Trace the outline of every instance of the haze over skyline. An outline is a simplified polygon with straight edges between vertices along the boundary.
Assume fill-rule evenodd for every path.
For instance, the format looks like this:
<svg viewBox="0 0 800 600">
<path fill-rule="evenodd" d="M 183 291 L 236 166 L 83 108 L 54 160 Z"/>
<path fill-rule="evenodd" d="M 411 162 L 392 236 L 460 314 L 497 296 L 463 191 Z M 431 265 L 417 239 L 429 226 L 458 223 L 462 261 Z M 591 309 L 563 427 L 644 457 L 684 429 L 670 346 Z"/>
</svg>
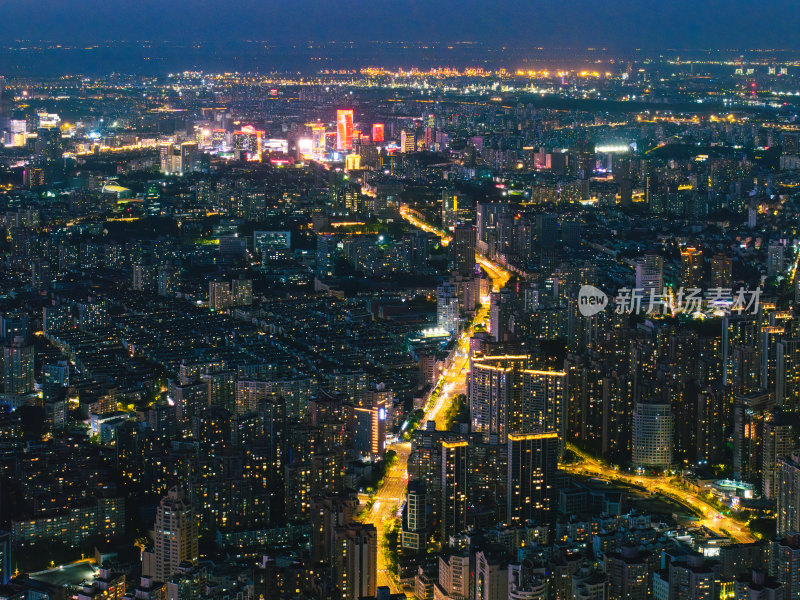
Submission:
<svg viewBox="0 0 800 600">
<path fill-rule="evenodd" d="M 244 0 L 237 3 L 220 3 L 207 0 L 121 0 L 111 3 L 98 0 L 69 1 L 65 0 L 3 0 L 0 4 L 3 21 L 14 24 L 10 38 L 75 43 L 115 40 L 182 40 L 186 41 L 267 40 L 278 43 L 315 41 L 434 40 L 438 42 L 475 41 L 489 44 L 558 47 L 606 47 L 611 50 L 679 48 L 800 48 L 800 12 L 794 3 L 784 0 L 754 3 L 741 0 L 682 0 L 660 3 L 617 0 L 601 3 L 580 0 L 531 3 L 520 0 L 481 1 L 475 0 L 424 2 L 420 0 L 379 0 L 369 3 L 346 0 L 331 2 L 304 0 L 290 2 Z"/>
</svg>

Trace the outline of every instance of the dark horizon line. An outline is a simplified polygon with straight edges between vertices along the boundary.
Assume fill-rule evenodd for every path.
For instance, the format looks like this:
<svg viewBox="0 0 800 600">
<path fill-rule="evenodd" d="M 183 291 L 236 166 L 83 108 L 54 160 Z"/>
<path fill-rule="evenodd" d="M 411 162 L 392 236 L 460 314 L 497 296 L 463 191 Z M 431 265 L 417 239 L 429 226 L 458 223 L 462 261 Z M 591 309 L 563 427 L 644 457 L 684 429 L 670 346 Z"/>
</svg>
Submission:
<svg viewBox="0 0 800 600">
<path fill-rule="evenodd" d="M 356 45 L 385 45 L 408 44 L 419 45 L 422 51 L 427 46 L 443 47 L 454 46 L 468 47 L 473 46 L 496 50 L 537 50 L 541 51 L 568 50 L 607 52 L 796 52 L 800 53 L 800 48 L 784 47 L 780 48 L 756 47 L 656 47 L 648 48 L 642 47 L 574 46 L 525 45 L 519 44 L 494 44 L 477 40 L 441 41 L 406 40 L 399 39 L 393 40 L 321 40 L 309 39 L 302 42 L 292 42 L 264 39 L 240 39 L 233 44 L 270 44 L 283 47 L 304 48 L 305 44 Z M 172 44 L 184 46 L 231 44 L 230 40 L 189 39 L 151 38 L 98 39 L 79 41 L 67 41 L 49 38 L 25 38 L 10 40 L 0 43 L 0 47 L 13 48 L 15 44 L 34 43 L 41 44 L 45 43 L 58 45 L 66 49 L 89 49 L 86 44 L 126 44 L 139 43 Z"/>
</svg>

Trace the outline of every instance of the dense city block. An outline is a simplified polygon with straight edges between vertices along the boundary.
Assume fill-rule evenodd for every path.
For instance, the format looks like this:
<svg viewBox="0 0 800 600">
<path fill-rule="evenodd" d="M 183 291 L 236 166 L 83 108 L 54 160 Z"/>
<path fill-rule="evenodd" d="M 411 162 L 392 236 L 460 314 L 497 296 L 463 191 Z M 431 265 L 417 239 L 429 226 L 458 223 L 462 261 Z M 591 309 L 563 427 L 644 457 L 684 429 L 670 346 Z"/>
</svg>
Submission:
<svg viewBox="0 0 800 600">
<path fill-rule="evenodd" d="M 660 600 L 800 600 L 800 290 L 800 56 L 790 52 L 613 53 L 596 50 L 476 60 L 487 48 L 458 48 L 432 66 L 361 64 L 315 65 L 313 57 L 341 51 L 327 45 L 302 50 L 314 68 L 129 74 L 117 68 L 93 75 L 9 70 L 0 90 L 0 599 L 19 600 Z M 69 48 L 19 45 L 1 51 L 25 66 L 35 50 L 65 60 Z M 400 55 L 429 57 L 426 46 Z"/>
</svg>

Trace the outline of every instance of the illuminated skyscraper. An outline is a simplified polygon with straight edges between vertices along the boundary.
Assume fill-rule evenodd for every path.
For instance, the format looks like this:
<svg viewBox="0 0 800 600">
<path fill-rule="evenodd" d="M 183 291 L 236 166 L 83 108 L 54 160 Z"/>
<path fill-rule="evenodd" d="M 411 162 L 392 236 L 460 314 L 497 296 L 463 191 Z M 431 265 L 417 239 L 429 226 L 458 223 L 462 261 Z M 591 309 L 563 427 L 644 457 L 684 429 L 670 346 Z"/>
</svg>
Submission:
<svg viewBox="0 0 800 600">
<path fill-rule="evenodd" d="M 441 441 L 442 489 L 441 522 L 441 540 L 444 545 L 449 537 L 465 531 L 468 502 L 469 474 L 469 443 L 465 440 L 451 441 Z"/>
<path fill-rule="evenodd" d="M 669 404 L 658 404 L 640 403 L 635 406 L 633 417 L 632 444 L 632 461 L 634 465 L 645 467 L 670 467 L 673 463 L 673 435 L 674 421 Z"/>
<path fill-rule="evenodd" d="M 239 160 L 259 160 L 261 156 L 264 133 L 263 131 L 258 131 L 252 126 L 248 125 L 233 133 L 233 146 Z"/>
<path fill-rule="evenodd" d="M 517 393 L 508 415 L 509 422 L 508 429 L 509 433 L 528 433 L 541 431 L 554 432 L 557 436 L 557 456 L 561 457 L 565 449 L 566 439 L 566 372 L 525 369 L 517 375 Z"/>
<path fill-rule="evenodd" d="M 507 514 L 506 522 L 511 525 L 522 525 L 532 519 L 541 524 L 550 522 L 553 510 L 559 439 L 557 432 L 542 432 L 529 434 L 508 434 L 508 445 L 507 502 L 506 504 Z"/>
<path fill-rule="evenodd" d="M 353 147 L 353 110 L 347 109 L 349 110 L 337 110 L 337 150 L 343 151 L 346 150 L 351 150 Z"/>
<path fill-rule="evenodd" d="M 401 141 L 400 146 L 403 153 L 415 152 L 417 148 L 417 143 L 416 132 L 413 130 L 407 130 L 403 129 L 401 133 Z"/>
<path fill-rule="evenodd" d="M 451 334 L 457 333 L 459 329 L 459 311 L 458 290 L 456 286 L 448 282 L 446 282 L 437 287 L 437 326 Z"/>
<path fill-rule="evenodd" d="M 681 250 L 681 285 L 685 288 L 700 288 L 703 278 L 703 255 L 701 251 L 695 248 L 689 247 Z"/>
<path fill-rule="evenodd" d="M 374 123 L 372 126 L 372 142 L 374 143 L 383 142 L 385 138 L 384 133 L 384 123 Z"/>
<path fill-rule="evenodd" d="M 470 220 L 471 204 L 469 198 L 465 197 L 454 189 L 447 189 L 442 191 L 442 225 L 445 230 L 453 230 L 457 224 Z"/>
<path fill-rule="evenodd" d="M 167 497 L 162 499 L 157 511 L 154 533 L 155 545 L 155 578 L 160 581 L 164 581 L 178 570 L 179 565 L 184 562 L 196 565 L 198 561 L 198 523 L 197 516 L 191 506 L 182 493 L 176 486 L 169 490 Z"/>
<path fill-rule="evenodd" d="M 326 152 L 326 133 L 325 128 L 321 123 L 317 123 L 312 126 L 312 155 L 315 160 L 321 160 L 324 156 Z"/>
<path fill-rule="evenodd" d="M 505 444 L 510 433 L 534 433 L 544 431 L 555 432 L 559 439 L 559 454 L 563 452 L 566 434 L 566 404 L 565 399 L 566 373 L 561 371 L 549 371 L 526 369 L 531 357 L 526 355 L 514 356 L 479 356 L 473 359 L 469 375 L 467 393 L 473 431 L 482 434 L 485 442 Z"/>
<path fill-rule="evenodd" d="M 505 443 L 508 433 L 506 427 L 508 405 L 511 401 L 514 385 L 514 371 L 521 369 L 528 359 L 524 356 L 516 357 L 481 357 L 474 360 L 469 370 L 467 392 L 473 431 L 482 434 L 485 442 L 492 443 Z"/>
<path fill-rule="evenodd" d="M 361 156 L 357 154 L 351 154 L 346 156 L 345 161 L 345 171 L 348 172 L 352 170 L 359 170 L 361 167 Z"/>
<path fill-rule="evenodd" d="M 9 127 L 5 141 L 5 144 L 9 146 L 19 147 L 24 146 L 27 138 L 27 122 L 24 120 L 17 120 L 11 119 L 9 122 Z"/>
<path fill-rule="evenodd" d="M 380 459 L 384 456 L 386 441 L 386 421 L 391 419 L 391 410 L 393 403 L 393 393 L 384 391 L 370 391 L 365 393 L 363 398 L 354 409 L 355 428 L 354 449 L 358 455 L 372 459 Z"/>
</svg>

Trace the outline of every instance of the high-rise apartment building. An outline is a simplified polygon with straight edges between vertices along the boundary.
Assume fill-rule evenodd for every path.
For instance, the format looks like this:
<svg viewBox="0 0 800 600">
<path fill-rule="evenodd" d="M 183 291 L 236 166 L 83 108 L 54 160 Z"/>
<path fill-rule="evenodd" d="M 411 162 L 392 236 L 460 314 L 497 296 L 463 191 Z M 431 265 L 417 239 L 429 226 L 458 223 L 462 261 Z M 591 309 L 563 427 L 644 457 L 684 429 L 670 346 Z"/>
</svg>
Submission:
<svg viewBox="0 0 800 600">
<path fill-rule="evenodd" d="M 168 266 L 163 266 L 158 269 L 157 282 L 159 296 L 170 297 L 175 297 L 179 289 L 180 281 L 180 271 L 176 268 Z"/>
<path fill-rule="evenodd" d="M 334 537 L 335 546 L 334 563 L 334 582 L 343 600 L 358 600 L 365 596 L 375 596 L 377 585 L 377 531 L 373 525 L 352 523 L 344 526 L 335 528 Z"/>
<path fill-rule="evenodd" d="M 777 525 L 776 530 L 778 536 L 786 535 L 791 532 L 800 532 L 800 455 L 796 453 L 777 459 L 777 484 L 776 507 Z"/>
<path fill-rule="evenodd" d="M 553 431 L 559 436 L 560 453 L 563 452 L 566 433 L 566 404 L 565 397 L 566 373 L 562 371 L 550 371 L 527 369 L 531 357 L 524 355 L 514 356 L 500 355 L 496 356 L 476 356 L 472 361 L 469 376 L 467 393 L 470 410 L 472 431 L 481 434 L 485 442 L 505 444 L 510 433 L 530 433 L 542 431 Z"/>
<path fill-rule="evenodd" d="M 769 572 L 780 584 L 783 590 L 783 600 L 800 600 L 800 536 L 795 528 L 792 533 L 784 536 L 781 532 L 781 528 L 779 523 L 778 538 L 769 543 Z"/>
<path fill-rule="evenodd" d="M 730 288 L 733 278 L 732 271 L 732 260 L 729 256 L 722 254 L 717 254 L 713 256 L 711 263 L 711 285 L 715 288 Z"/>
<path fill-rule="evenodd" d="M 458 223 L 458 208 L 460 193 L 453 189 L 447 189 L 442 192 L 441 208 L 442 226 L 445 231 L 452 231 Z"/>
<path fill-rule="evenodd" d="M 682 560 L 674 560 L 670 563 L 668 573 L 669 595 L 670 600 L 717 600 L 722 597 L 720 593 L 722 584 L 719 572 L 712 564 L 706 561 L 702 555 L 691 554 Z"/>
<path fill-rule="evenodd" d="M 9 394 L 25 395 L 34 390 L 34 346 L 23 337 L 19 336 L 3 347 L 3 377 L 4 393 Z"/>
<path fill-rule="evenodd" d="M 688 247 L 681 250 L 681 260 L 680 283 L 685 289 L 694 288 L 700 288 L 703 280 L 703 253 L 698 248 Z"/>
<path fill-rule="evenodd" d="M 509 412 L 509 433 L 528 433 L 540 431 L 552 432 L 557 435 L 559 457 L 563 456 L 566 442 L 567 409 L 566 394 L 567 375 L 565 371 L 525 369 L 518 374 L 518 395 Z"/>
<path fill-rule="evenodd" d="M 502 553 L 479 550 L 475 556 L 475 600 L 507 600 L 509 596 L 509 576 L 508 561 Z"/>
<path fill-rule="evenodd" d="M 635 546 L 623 546 L 619 552 L 611 552 L 605 553 L 603 558 L 604 570 L 608 578 L 608 600 L 646 600 L 649 596 L 649 585 L 651 573 L 651 563 L 649 553 L 641 550 Z"/>
<path fill-rule="evenodd" d="M 63 429 L 67 424 L 67 409 L 70 367 L 67 360 L 43 365 L 42 370 L 43 386 L 42 403 L 47 420 L 53 429 Z"/>
<path fill-rule="evenodd" d="M 541 524 L 549 523 L 554 515 L 554 497 L 556 489 L 555 481 L 559 451 L 559 441 L 557 432 L 549 432 L 518 434 L 508 434 L 508 453 L 507 496 L 506 508 L 507 512 L 506 523 L 513 525 L 524 525 L 529 519 Z"/>
<path fill-rule="evenodd" d="M 230 307 L 232 303 L 231 288 L 230 282 L 226 281 L 211 281 L 209 284 L 209 300 L 208 304 L 210 309 L 216 312 L 220 312 L 224 311 Z"/>
<path fill-rule="evenodd" d="M 441 441 L 441 490 L 442 497 L 440 515 L 440 541 L 445 545 L 451 536 L 461 533 L 466 530 L 466 522 L 469 493 L 469 443 L 465 440 Z"/>
<path fill-rule="evenodd" d="M 311 548 L 313 560 L 325 562 L 331 564 L 335 561 L 335 554 L 338 549 L 335 535 L 337 527 L 343 527 L 354 522 L 358 501 L 354 493 L 343 493 L 339 494 L 326 494 L 312 497 L 310 513 L 311 517 Z"/>
<path fill-rule="evenodd" d="M 638 290 L 643 290 L 644 298 L 648 299 L 650 293 L 657 294 L 662 294 L 664 289 L 663 272 L 663 258 L 656 255 L 648 255 L 636 261 L 635 269 L 635 288 Z"/>
<path fill-rule="evenodd" d="M 155 576 L 157 580 L 164 581 L 176 572 L 181 564 L 185 562 L 196 565 L 199 557 L 198 544 L 198 518 L 194 510 L 180 489 L 174 486 L 169 491 L 167 496 L 162 499 L 157 510 L 154 531 L 155 546 L 154 550 L 155 568 Z"/>
<path fill-rule="evenodd" d="M 446 282 L 437 287 L 437 323 L 438 327 L 451 334 L 458 334 L 460 327 L 460 318 L 458 290 L 454 284 Z"/>
<path fill-rule="evenodd" d="M 427 546 L 428 521 L 427 516 L 427 505 L 428 497 L 423 481 L 415 480 L 408 484 L 406 496 L 406 502 L 403 512 L 403 519 L 401 533 L 401 546 L 405 551 L 416 552 L 424 552 Z"/>
<path fill-rule="evenodd" d="M 233 306 L 250 306 L 253 302 L 253 283 L 251 279 L 234 279 L 231 283 L 231 302 Z"/>
<path fill-rule="evenodd" d="M 186 141 L 176 144 L 170 143 L 159 146 L 160 154 L 160 158 L 161 172 L 167 175 L 184 175 L 196 170 L 197 166 L 198 146 L 197 142 L 191 141 Z"/>
<path fill-rule="evenodd" d="M 473 225 L 465 224 L 459 224 L 454 227 L 453 239 L 450 245 L 450 250 L 453 266 L 453 270 L 463 275 L 469 275 L 474 273 L 476 261 L 476 249 L 477 233 L 476 229 Z"/>
<path fill-rule="evenodd" d="M 508 434 L 508 411 L 514 404 L 513 400 L 516 390 L 516 374 L 528 365 L 529 356 L 504 356 L 502 357 L 477 357 L 473 359 L 469 373 L 467 393 L 471 419 L 471 430 L 482 435 L 485 442 L 492 443 L 506 443 Z"/>
<path fill-rule="evenodd" d="M 786 257 L 786 246 L 779 243 L 770 243 L 768 248 L 767 265 L 767 271 L 769 275 L 776 275 L 782 273 L 785 267 Z"/>
<path fill-rule="evenodd" d="M 784 339 L 776 342 L 776 361 L 775 396 L 776 404 L 791 412 L 800 408 L 800 339 Z"/>
<path fill-rule="evenodd" d="M 439 558 L 439 566 L 438 583 L 434 585 L 434 597 L 450 600 L 462 600 L 468 597 L 470 589 L 470 557 L 468 552 L 463 554 L 456 554 Z"/>
<path fill-rule="evenodd" d="M 796 449 L 794 431 L 790 420 L 784 412 L 774 412 L 766 416 L 763 422 L 761 479 L 762 479 L 762 492 L 765 498 L 772 501 L 778 493 L 779 483 L 781 475 L 780 459 L 788 455 Z"/>
<path fill-rule="evenodd" d="M 148 292 L 154 290 L 156 286 L 156 269 L 154 266 L 146 264 L 136 264 L 132 266 L 132 289 L 142 292 Z"/>
</svg>

